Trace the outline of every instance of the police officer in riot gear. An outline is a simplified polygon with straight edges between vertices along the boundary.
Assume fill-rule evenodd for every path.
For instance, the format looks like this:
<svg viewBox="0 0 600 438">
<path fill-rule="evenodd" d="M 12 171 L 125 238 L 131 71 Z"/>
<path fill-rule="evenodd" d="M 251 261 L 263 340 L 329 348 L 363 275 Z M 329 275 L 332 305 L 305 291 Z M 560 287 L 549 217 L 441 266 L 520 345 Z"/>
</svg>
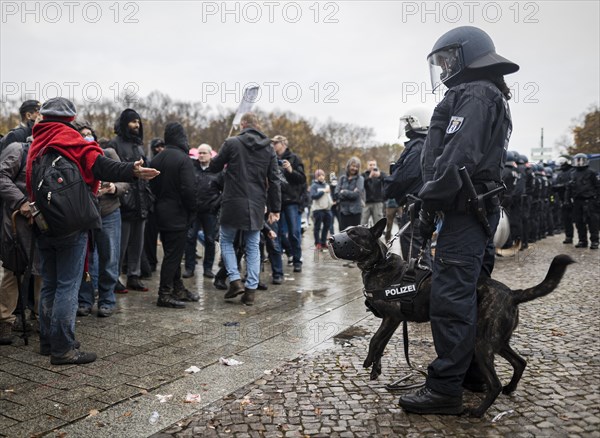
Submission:
<svg viewBox="0 0 600 438">
<path fill-rule="evenodd" d="M 573 215 L 579 240 L 575 248 L 587 248 L 588 242 L 588 228 L 591 244 L 589 249 L 598 249 L 599 245 L 599 208 L 598 203 L 600 199 L 600 184 L 594 172 L 589 167 L 589 160 L 586 154 L 580 153 L 573 157 L 572 164 L 575 170 L 571 175 L 571 179 L 567 189 L 567 194 L 573 201 Z"/>
<path fill-rule="evenodd" d="M 437 357 L 429 366 L 426 386 L 413 394 L 402 396 L 399 403 L 404 410 L 424 414 L 459 414 L 463 411 L 462 401 L 463 386 L 480 391 L 483 381 L 470 362 L 484 363 L 474 356 L 477 316 L 476 284 L 480 273 L 490 275 L 492 262 L 484 266 L 484 254 L 490 254 L 488 245 L 499 222 L 499 196 L 486 199 L 484 211 L 479 215 L 474 214 L 474 204 L 464 189 L 471 181 L 478 194 L 488 193 L 502 184 L 501 175 L 512 126 L 508 102 L 511 94 L 502 76 L 518 71 L 519 66 L 497 54 L 491 38 L 479 28 L 467 26 L 453 29 L 442 36 L 435 44 L 428 58 L 434 91 L 442 81 L 449 89 L 434 111 L 422 156 L 424 185 L 418 194 L 422 201 L 422 208 L 419 216 L 422 236 L 427 239 L 434 231 L 436 219 L 444 215 L 438 237 L 432 277 L 430 313 L 432 331 Z M 463 165 L 468 173 L 465 177 L 461 170 Z M 491 262 L 494 257 L 492 243 Z"/>
<path fill-rule="evenodd" d="M 514 151 L 508 151 L 506 154 L 505 165 L 501 175 L 504 184 L 506 188 L 505 192 L 502 195 L 502 206 L 508 215 L 511 230 L 509 239 L 504 243 L 503 250 L 512 247 L 514 240 L 520 236 L 520 223 L 518 228 L 516 225 L 517 222 L 513 216 L 516 210 L 517 200 L 520 201 L 520 196 L 516 192 L 519 175 L 517 171 L 516 157 Z M 513 227 L 513 221 L 515 224 Z"/>
<path fill-rule="evenodd" d="M 574 229 L 573 224 L 573 210 L 571 200 L 567 196 L 567 188 L 569 184 L 573 170 L 571 164 L 570 157 L 562 156 L 557 159 L 558 168 L 554 186 L 557 202 L 559 203 L 560 213 L 560 217 L 565 234 L 565 239 L 562 244 L 572 244 L 573 242 Z"/>
<path fill-rule="evenodd" d="M 411 221 L 410 215 L 411 207 L 415 200 L 410 195 L 416 196 L 422 187 L 423 182 L 420 164 L 420 159 L 430 123 L 432 112 L 428 108 L 418 107 L 407 111 L 400 119 L 400 138 L 404 141 L 405 148 L 398 159 L 390 170 L 390 175 L 384 179 L 384 194 L 387 199 L 392 198 L 403 208 L 402 223 Z M 404 260 L 417 256 L 424 240 L 420 233 L 419 227 L 411 224 L 400 237 L 401 252 Z M 431 254 L 428 246 L 423 253 L 421 262 L 431 268 Z"/>
</svg>

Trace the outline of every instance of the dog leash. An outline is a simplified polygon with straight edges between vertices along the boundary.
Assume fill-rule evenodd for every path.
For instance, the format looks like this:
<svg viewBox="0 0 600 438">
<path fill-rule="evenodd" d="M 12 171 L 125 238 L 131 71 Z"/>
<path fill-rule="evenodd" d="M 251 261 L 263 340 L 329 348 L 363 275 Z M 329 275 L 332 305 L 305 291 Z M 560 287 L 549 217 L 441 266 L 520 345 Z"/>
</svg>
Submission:
<svg viewBox="0 0 600 438">
<path fill-rule="evenodd" d="M 391 390 L 402 390 L 415 389 L 424 386 L 425 382 L 420 383 L 408 384 L 404 384 L 402 383 L 413 377 L 414 373 L 411 373 L 403 377 L 390 384 L 385 385 L 386 389 Z M 411 362 L 410 363 L 409 352 L 408 325 L 406 319 L 403 322 L 403 339 L 405 359 L 407 364 L 411 370 L 424 376 L 427 377 L 427 373 L 424 371 L 413 366 Z"/>
</svg>

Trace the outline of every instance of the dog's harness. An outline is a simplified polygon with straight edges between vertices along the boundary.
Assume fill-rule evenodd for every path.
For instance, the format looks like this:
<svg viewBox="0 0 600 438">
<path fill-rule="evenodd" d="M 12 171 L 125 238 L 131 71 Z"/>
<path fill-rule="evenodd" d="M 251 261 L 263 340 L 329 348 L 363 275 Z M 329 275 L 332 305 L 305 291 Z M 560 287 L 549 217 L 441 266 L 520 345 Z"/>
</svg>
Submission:
<svg viewBox="0 0 600 438">
<path fill-rule="evenodd" d="M 412 258 L 407 264 L 400 274 L 398 280 L 395 280 L 390 286 L 380 289 L 363 289 L 363 293 L 367 300 L 366 306 L 373 312 L 370 300 L 382 300 L 391 301 L 400 300 L 401 309 L 403 313 L 409 314 L 413 312 L 413 305 L 414 299 L 419 293 L 422 282 L 426 280 L 431 275 L 431 271 L 427 268 L 420 265 L 417 259 Z"/>
</svg>

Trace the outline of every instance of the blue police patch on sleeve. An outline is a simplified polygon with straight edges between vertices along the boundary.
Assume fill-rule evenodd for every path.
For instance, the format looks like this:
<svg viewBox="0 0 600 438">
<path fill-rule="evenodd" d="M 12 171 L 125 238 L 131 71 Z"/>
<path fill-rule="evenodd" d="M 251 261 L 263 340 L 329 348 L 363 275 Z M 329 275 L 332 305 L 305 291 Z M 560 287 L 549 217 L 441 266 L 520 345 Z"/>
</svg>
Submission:
<svg viewBox="0 0 600 438">
<path fill-rule="evenodd" d="M 455 133 L 461 128 L 464 121 L 464 117 L 452 116 L 450 120 L 449 124 L 446 130 L 447 135 L 448 134 L 453 134 Z"/>
</svg>

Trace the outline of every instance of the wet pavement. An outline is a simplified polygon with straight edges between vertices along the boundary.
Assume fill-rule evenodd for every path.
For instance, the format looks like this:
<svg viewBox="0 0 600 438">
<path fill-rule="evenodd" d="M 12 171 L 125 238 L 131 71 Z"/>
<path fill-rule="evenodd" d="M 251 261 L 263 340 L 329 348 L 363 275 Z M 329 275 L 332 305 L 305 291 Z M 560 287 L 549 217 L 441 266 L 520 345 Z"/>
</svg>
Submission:
<svg viewBox="0 0 600 438">
<path fill-rule="evenodd" d="M 78 317 L 76 333 L 84 351 L 95 351 L 100 358 L 94 363 L 80 366 L 53 366 L 38 351 L 39 345 L 34 335 L 26 347 L 20 339 L 11 346 L 0 346 L 0 435 L 12 437 L 42 435 L 62 437 L 227 436 L 246 437 L 279 436 L 600 436 L 599 346 L 600 312 L 597 304 L 600 288 L 600 253 L 561 244 L 562 236 L 550 237 L 531 246 L 529 250 L 497 259 L 494 277 L 514 288 L 533 286 L 543 278 L 554 254 L 569 253 L 578 263 L 569 267 L 560 287 L 549 296 L 520 306 L 520 322 L 511 344 L 529 363 L 514 395 L 500 395 L 483 418 L 406 415 L 396 404 L 400 393 L 388 391 L 384 385 L 409 372 L 402 351 L 401 328 L 392 339 L 383 358 L 383 372 L 377 381 L 369 381 L 369 371 L 362 368 L 370 337 L 381 321 L 365 311 L 359 272 L 310 249 L 311 237 L 306 234 L 303 273 L 295 273 L 287 266 L 284 284 L 257 293 L 257 303 L 252 307 L 223 301 L 223 293 L 200 275 L 185 281 L 189 288 L 195 286 L 202 298 L 185 309 L 156 308 L 157 274 L 149 283 L 152 292 L 131 292 L 117 297 L 118 311 L 111 318 Z M 425 367 L 435 354 L 428 324 L 409 324 L 412 364 Z M 506 382 L 510 375 L 509 365 L 499 357 L 496 362 L 501 381 Z M 220 364 L 220 357 L 244 362 L 233 367 Z M 477 396 L 465 392 L 465 405 L 477 404 Z M 186 403 L 188 394 L 201 398 L 199 402 Z M 270 283 L 268 263 L 261 279 Z M 193 365 L 201 370 L 195 374 L 184 372 Z M 153 412 L 159 413 L 156 422 L 149 422 Z"/>
</svg>

